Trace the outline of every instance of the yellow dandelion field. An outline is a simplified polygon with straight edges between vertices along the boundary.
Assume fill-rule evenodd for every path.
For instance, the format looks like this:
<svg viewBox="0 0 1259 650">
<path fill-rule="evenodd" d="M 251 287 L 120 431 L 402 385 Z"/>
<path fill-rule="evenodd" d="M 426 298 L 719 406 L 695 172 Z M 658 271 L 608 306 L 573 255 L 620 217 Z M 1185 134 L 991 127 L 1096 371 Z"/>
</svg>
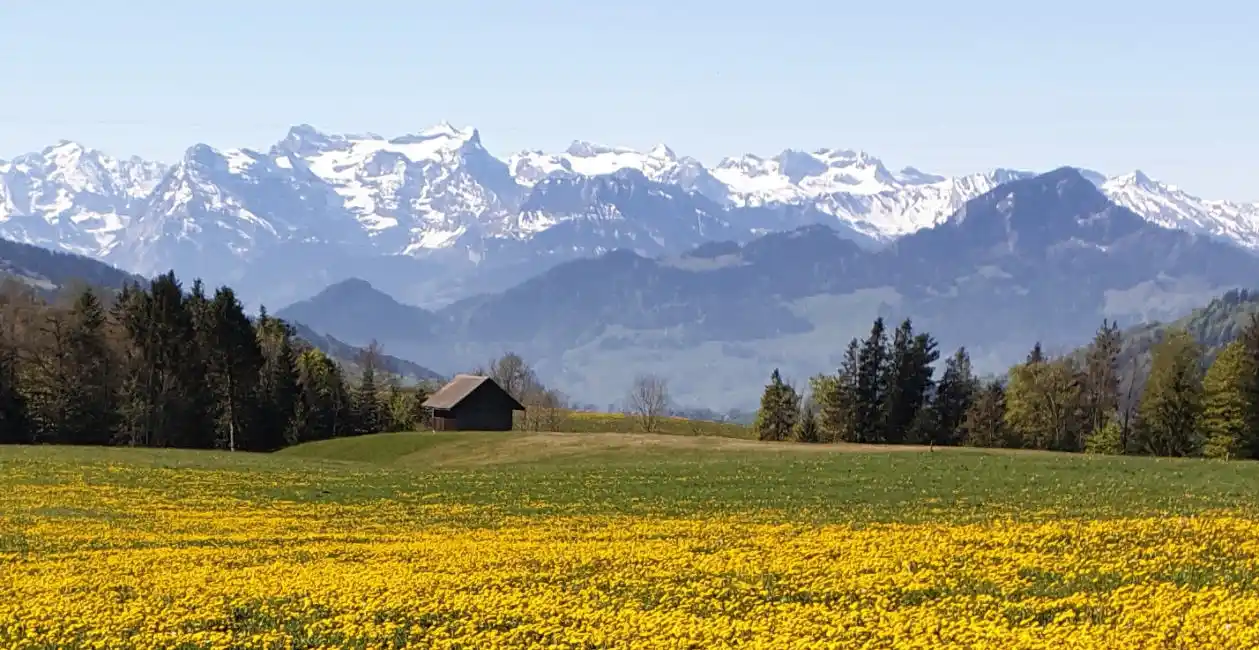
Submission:
<svg viewBox="0 0 1259 650">
<path fill-rule="evenodd" d="M 910 522 L 816 521 L 773 513 L 670 514 L 646 508 L 551 508 L 544 503 L 457 503 L 434 493 L 305 501 L 283 494 L 291 474 L 259 474 L 257 490 L 244 490 L 248 472 L 203 470 L 181 482 L 179 472 L 110 467 L 82 475 L 38 465 L 9 466 L 11 486 L 0 498 L 0 648 L 1057 648 L 1259 648 L 1259 520 L 1241 510 L 1208 510 L 1177 516 L 1116 516 L 1097 519 L 1053 515 L 951 523 L 923 515 Z M 931 504 L 903 505 L 926 512 Z"/>
</svg>

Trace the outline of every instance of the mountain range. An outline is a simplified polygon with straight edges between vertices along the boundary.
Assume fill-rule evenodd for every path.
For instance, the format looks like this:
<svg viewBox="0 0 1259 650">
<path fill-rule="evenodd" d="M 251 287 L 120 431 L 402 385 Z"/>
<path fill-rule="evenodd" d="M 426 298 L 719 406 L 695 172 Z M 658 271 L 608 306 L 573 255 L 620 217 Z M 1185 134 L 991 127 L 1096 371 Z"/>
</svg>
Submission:
<svg viewBox="0 0 1259 650">
<path fill-rule="evenodd" d="M 912 318 L 918 329 L 932 332 L 946 351 L 966 345 L 979 372 L 1002 371 L 1038 342 L 1063 352 L 1088 339 L 1104 317 L 1126 324 L 1175 318 L 1234 287 L 1252 285 L 1259 272 L 1259 256 L 1219 237 L 1167 227 L 1112 200 L 1101 183 L 1076 169 L 1064 167 L 1041 175 L 1013 178 L 961 204 L 953 214 L 877 248 L 867 247 L 829 226 L 813 224 L 747 239 L 707 242 L 680 254 L 643 255 L 625 248 L 557 265 L 506 290 L 462 299 L 435 310 L 403 304 L 366 280 L 348 280 L 278 312 L 358 345 L 376 337 L 393 353 L 420 360 L 444 373 L 460 371 L 510 349 L 533 361 L 541 375 L 580 400 L 602 405 L 620 399 L 636 373 L 651 372 L 666 376 L 679 403 L 721 409 L 753 406 L 769 370 L 777 367 L 801 384 L 814 372 L 834 370 L 849 338 L 866 334 L 874 317 Z"/>
<path fill-rule="evenodd" d="M 303 124 L 266 150 L 226 149 L 196 143 L 172 164 L 114 157 L 69 141 L 0 164 L 0 237 L 89 256 L 145 276 L 173 268 L 183 277 L 202 277 L 208 284 L 233 284 L 250 303 L 286 304 L 347 278 L 360 278 L 408 303 L 435 308 L 482 293 L 499 291 L 563 263 L 626 248 L 641 257 L 677 256 L 713 240 L 745 244 L 767 234 L 823 224 L 867 251 L 883 247 L 903 236 L 941 225 L 967 202 L 1006 182 L 1033 177 L 1033 172 L 1000 168 L 951 178 L 908 167 L 893 172 L 869 153 L 838 149 L 786 150 L 774 156 L 738 155 L 709 165 L 660 145 L 644 152 L 577 141 L 561 153 L 522 152 L 499 158 L 487 151 L 477 130 L 444 124 L 393 139 L 372 134 L 330 135 Z M 1109 199 L 1153 223 L 1259 250 L 1259 204 L 1204 200 L 1138 172 L 1113 177 L 1082 171 Z"/>
</svg>

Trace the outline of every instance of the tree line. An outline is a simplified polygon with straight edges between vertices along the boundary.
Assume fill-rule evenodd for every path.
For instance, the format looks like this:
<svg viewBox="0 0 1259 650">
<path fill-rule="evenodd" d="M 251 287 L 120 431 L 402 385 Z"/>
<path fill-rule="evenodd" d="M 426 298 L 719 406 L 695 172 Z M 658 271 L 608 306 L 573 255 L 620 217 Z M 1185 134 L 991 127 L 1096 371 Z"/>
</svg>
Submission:
<svg viewBox="0 0 1259 650">
<path fill-rule="evenodd" d="M 295 336 L 292 326 L 261 311 L 256 318 L 248 317 L 232 289 L 222 286 L 209 295 L 199 280 L 186 292 L 172 272 L 144 284 L 129 284 L 116 293 L 85 288 L 45 300 L 26 285 L 11 280 L 0 287 L 0 443 L 82 444 L 267 451 L 306 441 L 413 428 L 419 423 L 424 391 L 401 386 L 397 378 L 380 372 L 380 348 L 373 343 L 358 360 L 358 377 L 352 380 L 340 364 Z"/>
<path fill-rule="evenodd" d="M 1083 353 L 1050 358 L 1038 343 L 1004 378 L 982 380 L 974 374 L 967 351 L 963 347 L 946 359 L 938 378 L 933 364 L 939 360 L 938 344 L 929 333 L 916 333 L 907 319 L 889 336 L 882 318 L 876 319 L 867 338 L 850 341 L 837 372 L 811 377 L 806 399 L 775 370 L 765 388 L 753 428 L 760 439 L 811 442 L 954 445 L 1103 453 L 1226 458 L 1259 458 L 1259 319 L 1256 315 L 1234 340 L 1212 359 L 1186 330 L 1168 330 L 1153 347 L 1148 369 L 1120 364 L 1124 340 L 1116 323 L 1104 321 Z"/>
</svg>

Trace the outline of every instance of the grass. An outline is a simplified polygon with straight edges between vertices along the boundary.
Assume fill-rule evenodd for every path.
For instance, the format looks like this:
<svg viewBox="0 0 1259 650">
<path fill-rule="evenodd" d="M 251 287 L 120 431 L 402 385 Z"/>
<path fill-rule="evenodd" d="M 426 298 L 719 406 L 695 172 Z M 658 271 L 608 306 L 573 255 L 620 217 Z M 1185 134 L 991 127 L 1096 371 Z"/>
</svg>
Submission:
<svg viewBox="0 0 1259 650">
<path fill-rule="evenodd" d="M 565 417 L 561 431 L 576 433 L 642 433 L 641 422 L 635 416 L 616 413 L 588 412 L 572 412 Z M 659 419 L 655 433 L 669 435 L 698 436 L 712 436 L 750 439 L 754 437 L 750 427 L 736 423 L 695 420 L 676 417 L 668 417 Z"/>
<path fill-rule="evenodd" d="M 1259 609 L 1259 463 L 1108 457 L 1029 452 L 765 443 L 728 437 L 605 433 L 388 433 L 308 444 L 273 454 L 106 448 L 0 447 L 0 617 L 0 646 L 13 648 L 424 647 L 907 647 L 1172 647 L 1259 648 Z"/>
<path fill-rule="evenodd" d="M 1093 456 L 952 449 L 936 450 L 807 445 L 658 435 L 592 434 L 452 433 L 385 434 L 307 444 L 269 455 L 163 450 L 20 447 L 0 448 L 0 490 L 20 490 L 26 485 L 110 486 L 182 494 L 197 498 L 232 498 L 255 503 L 288 502 L 358 503 L 386 499 L 401 505 L 455 504 L 477 506 L 484 517 L 550 514 L 684 516 L 730 515 L 813 522 L 840 522 L 1028 520 L 1051 517 L 1106 517 L 1189 514 L 1220 509 L 1253 510 L 1259 485 L 1259 463 Z M 108 508 L 96 505 L 93 511 L 108 517 Z"/>
</svg>

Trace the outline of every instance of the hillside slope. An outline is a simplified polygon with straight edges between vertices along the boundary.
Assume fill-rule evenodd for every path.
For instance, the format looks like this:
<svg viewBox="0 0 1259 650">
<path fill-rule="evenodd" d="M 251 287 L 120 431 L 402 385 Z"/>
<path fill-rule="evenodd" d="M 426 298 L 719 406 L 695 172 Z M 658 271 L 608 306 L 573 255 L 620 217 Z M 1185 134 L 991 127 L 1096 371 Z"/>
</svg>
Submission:
<svg viewBox="0 0 1259 650">
<path fill-rule="evenodd" d="M 30 286 L 43 296 L 50 297 L 62 290 L 78 285 L 117 290 L 128 284 L 147 282 L 144 278 L 121 270 L 102 262 L 80 255 L 53 251 L 36 246 L 0 239 L 0 280 L 11 278 Z M 362 356 L 363 348 L 350 345 L 330 336 L 321 334 L 299 322 L 292 322 L 299 337 L 352 370 Z M 441 380 L 441 375 L 421 365 L 395 356 L 385 355 L 382 360 L 385 371 L 415 380 Z"/>
</svg>

